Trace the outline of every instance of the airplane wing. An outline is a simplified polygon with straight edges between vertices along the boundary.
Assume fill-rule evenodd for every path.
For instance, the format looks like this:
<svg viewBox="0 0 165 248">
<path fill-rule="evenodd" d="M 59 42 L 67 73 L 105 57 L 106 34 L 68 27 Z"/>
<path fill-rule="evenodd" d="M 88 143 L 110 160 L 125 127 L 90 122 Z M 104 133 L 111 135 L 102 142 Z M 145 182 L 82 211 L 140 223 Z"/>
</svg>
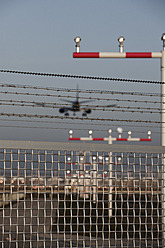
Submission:
<svg viewBox="0 0 165 248">
<path fill-rule="evenodd" d="M 116 107 L 118 105 L 115 104 L 111 104 L 113 105 L 107 105 L 104 107 Z"/>
<path fill-rule="evenodd" d="M 85 101 L 80 101 L 80 104 L 90 102 L 96 101 L 94 100 L 83 100 Z"/>
<path fill-rule="evenodd" d="M 113 105 L 104 105 L 106 106 L 99 105 L 101 106 L 97 105 L 96 107 L 103 107 L 101 108 L 112 107 L 117 107 L 117 105 L 115 104 L 111 104 Z M 82 107 L 80 106 L 81 111 L 82 110 L 85 110 L 91 108 L 89 109 L 95 108 L 95 106 L 92 106 L 92 105 L 88 107 Z"/>
<path fill-rule="evenodd" d="M 58 99 L 61 101 L 70 102 L 68 103 L 73 103 L 74 101 L 63 99 Z"/>
<path fill-rule="evenodd" d="M 45 106 L 45 102 L 36 102 L 35 105 L 43 107 Z"/>
</svg>

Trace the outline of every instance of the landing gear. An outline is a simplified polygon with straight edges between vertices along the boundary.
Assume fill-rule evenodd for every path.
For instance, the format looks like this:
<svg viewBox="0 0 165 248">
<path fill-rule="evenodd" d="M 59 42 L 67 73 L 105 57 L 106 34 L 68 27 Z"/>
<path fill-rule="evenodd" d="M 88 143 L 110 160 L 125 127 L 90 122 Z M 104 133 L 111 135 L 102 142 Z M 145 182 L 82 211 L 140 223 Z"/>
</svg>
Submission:
<svg viewBox="0 0 165 248">
<path fill-rule="evenodd" d="M 85 113 L 83 113 L 82 116 L 85 117 L 88 115 Z"/>
<path fill-rule="evenodd" d="M 63 115 L 68 116 L 69 116 L 69 112 L 68 114 L 67 112 Z"/>
</svg>

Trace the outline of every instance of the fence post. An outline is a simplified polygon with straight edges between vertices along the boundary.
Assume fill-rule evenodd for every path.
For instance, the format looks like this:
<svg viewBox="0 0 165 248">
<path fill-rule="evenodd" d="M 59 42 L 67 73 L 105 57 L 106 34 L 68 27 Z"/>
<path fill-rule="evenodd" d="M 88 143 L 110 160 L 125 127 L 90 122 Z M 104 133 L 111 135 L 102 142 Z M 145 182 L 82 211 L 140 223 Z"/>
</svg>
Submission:
<svg viewBox="0 0 165 248">
<path fill-rule="evenodd" d="M 165 34 L 162 35 L 163 44 L 163 48 L 161 60 L 161 83 L 162 81 L 161 88 L 161 108 L 162 112 L 161 117 L 161 132 L 162 146 L 165 146 Z M 162 196 L 163 194 L 162 200 L 163 218 L 163 232 L 164 246 L 165 244 L 165 154 L 163 154 L 162 164 L 163 166 L 162 181 L 163 185 L 162 190 Z"/>
</svg>

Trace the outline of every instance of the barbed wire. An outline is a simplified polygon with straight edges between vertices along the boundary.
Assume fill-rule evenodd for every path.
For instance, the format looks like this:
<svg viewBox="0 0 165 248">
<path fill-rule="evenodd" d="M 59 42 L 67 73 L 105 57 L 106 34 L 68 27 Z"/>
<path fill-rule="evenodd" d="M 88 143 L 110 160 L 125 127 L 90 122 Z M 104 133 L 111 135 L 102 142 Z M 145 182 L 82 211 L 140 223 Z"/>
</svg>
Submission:
<svg viewBox="0 0 165 248">
<path fill-rule="evenodd" d="M 87 108 L 91 107 L 92 111 L 102 111 L 119 112 L 135 113 L 139 113 L 144 114 L 144 113 L 151 114 L 165 113 L 164 111 L 148 111 L 152 108 L 148 108 L 148 110 L 142 110 L 144 108 L 137 107 L 139 108 L 135 108 L 135 110 L 131 109 L 132 108 L 128 106 L 126 107 L 116 106 L 116 107 L 105 109 L 107 108 L 99 106 L 85 105 L 81 105 L 84 106 Z M 0 105 L 3 106 L 11 106 L 26 107 L 30 107 L 49 108 L 58 109 L 62 106 L 44 106 L 37 105 L 33 103 L 27 104 L 23 103 L 23 101 L 20 101 L 20 104 L 17 100 L 18 103 L 15 103 L 11 101 L 13 100 L 9 100 L 9 103 L 4 103 L 0 102 Z M 85 112 L 85 108 L 83 109 L 82 107 L 82 111 L 84 110 Z M 67 106 L 65 105 L 63 106 L 65 106 L 64 108 Z"/>
<path fill-rule="evenodd" d="M 158 104 L 156 103 L 160 104 L 162 102 L 158 101 L 142 100 L 123 99 L 114 98 L 116 99 L 110 98 L 112 99 L 108 98 L 91 97 L 80 97 L 78 98 L 83 100 L 83 99 L 87 100 L 91 101 L 89 100 L 105 101 L 109 101 L 126 102 L 143 103 L 147 103 Z M 75 96 L 71 96 L 65 95 L 67 96 L 60 95 L 50 94 L 34 93 L 24 92 L 26 93 L 20 92 L 12 92 L 6 91 L 2 92 L 1 90 L 0 94 L 3 94 L 8 95 L 6 94 L 15 95 L 24 95 L 28 96 L 45 97 L 49 97 L 64 98 L 75 99 Z M 66 100 L 64 99 L 63 99 L 61 100 Z"/>
<path fill-rule="evenodd" d="M 68 106 L 70 106 L 70 104 L 66 103 L 65 104 L 52 102 L 45 102 L 31 101 L 19 100 L 15 100 L 9 99 L 11 100 L 0 100 L 0 104 L 2 105 L 5 103 L 3 102 L 11 103 L 11 105 L 16 104 L 14 103 L 27 104 L 34 104 L 32 105 L 24 105 L 27 106 L 41 107 L 52 108 L 58 108 Z M 122 109 L 120 108 L 128 109 L 143 110 L 141 109 L 150 110 L 157 110 L 161 111 L 161 108 L 147 107 L 143 107 L 125 106 L 114 106 L 112 107 L 117 108 Z M 96 109 L 97 108 L 101 108 L 98 110 L 103 110 L 104 108 L 108 108 L 111 106 L 109 105 L 105 106 L 97 105 L 81 104 L 81 106 L 86 107 L 88 107 Z M 108 111 L 108 109 L 105 109 L 105 111 Z"/>
<path fill-rule="evenodd" d="M 162 96 L 162 94 L 158 93 L 153 93 L 135 92 L 126 92 L 103 90 L 90 90 L 78 89 L 62 88 L 50 87 L 32 86 L 28 85 L 12 84 L 2 84 L 1 82 L 0 87 L 5 88 L 5 87 L 10 88 L 30 89 L 39 90 L 53 91 L 58 92 L 75 92 L 89 94 L 95 93 L 104 94 L 112 94 L 112 95 L 116 94 L 125 95 L 130 95 L 147 96 Z"/>
<path fill-rule="evenodd" d="M 109 91 L 103 90 L 89 90 L 60 88 L 56 88 L 35 86 L 24 85 L 6 84 L 0 84 L 0 87 L 24 89 L 37 90 L 44 90 L 58 92 L 69 92 L 67 93 L 75 92 L 93 94 L 98 94 L 103 95 L 104 98 L 98 97 L 89 97 L 79 96 L 80 99 L 104 101 L 131 102 L 129 103 L 160 104 L 162 101 L 141 100 L 131 99 L 119 99 L 117 98 L 113 99 L 105 98 L 104 95 L 106 94 L 117 95 L 121 95 L 126 97 L 126 95 L 133 96 L 156 97 L 160 97 L 163 95 L 156 93 L 130 92 Z M 161 128 L 150 125 L 153 124 L 161 124 L 162 122 L 158 120 L 135 120 L 99 118 L 80 117 L 48 115 L 40 115 L 36 114 L 34 115 L 30 114 L 0 113 L 0 116 L 6 116 L 10 118 L 12 117 L 25 118 L 35 118 L 46 119 L 44 118 L 67 120 L 68 125 L 68 119 L 73 120 L 74 119 L 74 123 L 70 123 L 70 124 L 80 125 L 79 123 L 75 124 L 75 121 L 76 120 L 83 121 L 81 124 L 84 125 L 84 121 L 98 121 L 103 123 L 99 124 L 99 123 L 91 124 L 85 123 L 85 125 L 103 126 L 108 126 L 104 122 L 114 122 L 137 123 L 142 123 L 148 126 L 140 125 L 148 128 L 152 127 L 155 128 Z M 94 110 L 100 110 L 109 111 L 116 112 L 114 111 L 137 113 L 143 113 L 154 114 L 161 113 L 161 109 L 159 108 L 144 107 L 116 106 L 115 109 L 104 109 L 109 106 L 91 105 L 82 105 L 80 106 L 90 107 Z M 55 108 L 59 108 L 62 106 L 68 106 L 68 104 L 49 103 L 30 101 L 6 100 L 0 100 L 0 105 L 5 105 L 27 107 L 36 107 Z M 75 99 L 75 96 L 56 94 L 35 93 L 27 92 L 15 92 L 3 91 L 5 92 L 0 92 L 0 94 L 8 94 L 30 96 L 43 97 L 47 97 L 66 98 Z M 64 127 L 64 128 L 60 126 L 56 128 L 52 127 L 40 127 L 43 129 L 48 129 L 52 130 L 56 129 L 69 130 Z M 31 127 L 27 126 L 22 126 L 22 128 L 41 128 L 39 127 Z M 6 127 L 18 127 L 16 126 L 8 125 L 10 126 L 3 126 Z M 44 106 L 38 106 L 35 104 L 44 104 Z M 78 128 L 74 130 L 83 130 L 83 129 Z M 124 126 L 133 126 L 131 125 L 125 124 Z M 146 84 L 149 81 L 143 80 Z M 44 123 L 46 121 L 40 121 L 40 123 Z M 119 80 L 120 81 L 126 81 L 125 79 Z M 131 82 L 136 82 L 136 80 L 132 80 Z M 134 125 L 134 127 L 141 127 L 139 126 Z M 119 81 L 117 79 L 113 81 Z M 151 111 L 143 111 L 145 110 L 149 110 Z M 97 129 L 96 129 L 98 131 L 102 130 Z M 159 132 L 153 132 L 156 133 L 161 133 Z M 105 129 L 101 131 L 106 131 Z M 150 81 L 150 82 L 154 82 L 155 81 Z M 3 127 L 1 124 L 0 127 Z M 47 106 L 52 105 L 53 106 Z M 89 129 L 84 129 L 85 130 Z"/>
<path fill-rule="evenodd" d="M 128 79 L 117 78 L 107 77 L 90 76 L 82 75 L 74 75 L 68 74 L 50 73 L 32 72 L 26 71 L 10 70 L 4 69 L 0 69 L 0 72 L 3 73 L 18 74 L 34 76 L 54 77 L 65 78 L 82 79 L 93 80 L 110 81 L 126 82 L 139 83 L 159 84 L 164 84 L 165 82 L 156 81 L 146 80 Z"/>
</svg>

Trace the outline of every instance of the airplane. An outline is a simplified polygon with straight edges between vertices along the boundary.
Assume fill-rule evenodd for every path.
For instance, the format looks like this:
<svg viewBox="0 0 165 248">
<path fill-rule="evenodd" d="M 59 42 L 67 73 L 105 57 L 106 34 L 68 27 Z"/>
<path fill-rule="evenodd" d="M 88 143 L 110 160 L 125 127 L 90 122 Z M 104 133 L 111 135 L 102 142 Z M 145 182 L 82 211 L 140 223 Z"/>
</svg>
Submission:
<svg viewBox="0 0 165 248">
<path fill-rule="evenodd" d="M 64 99 L 61 100 L 69 103 L 71 103 L 71 107 L 64 107 L 59 109 L 60 114 L 61 113 L 64 113 L 65 116 L 69 116 L 69 115 L 68 111 L 72 111 L 75 116 L 76 112 L 78 112 L 83 111 L 82 116 L 87 116 L 87 114 L 89 114 L 93 111 L 89 108 L 81 107 L 81 104 L 93 101 L 91 100 L 79 101 L 79 97 L 78 86 L 77 87 L 76 100 L 72 101 Z"/>
<path fill-rule="evenodd" d="M 68 111 L 72 111 L 75 116 L 76 112 L 78 112 L 83 111 L 82 116 L 87 116 L 87 114 L 91 114 L 92 110 L 93 109 L 89 108 L 81 107 L 81 104 L 93 101 L 94 100 L 89 100 L 81 101 L 80 103 L 79 98 L 79 97 L 78 84 L 77 87 L 76 99 L 75 101 L 65 100 L 67 99 L 63 99 L 61 100 L 67 102 L 71 103 L 71 107 L 64 107 L 59 109 L 60 114 L 61 113 L 64 113 L 65 116 L 69 116 L 69 115 Z M 117 105 L 115 104 L 113 105 L 109 105 L 106 107 L 113 107 Z"/>
<path fill-rule="evenodd" d="M 89 100 L 79 101 L 79 97 L 78 84 L 77 87 L 76 99 L 73 101 L 65 99 L 59 99 L 66 102 L 71 103 L 71 106 L 69 107 L 60 107 L 59 110 L 60 113 L 66 115 L 64 116 L 69 116 L 69 115 L 68 111 L 72 111 L 74 116 L 75 115 L 77 111 L 78 112 L 82 111 L 83 112 L 82 115 L 84 117 L 88 115 L 86 114 L 90 114 L 92 113 L 92 109 L 90 108 L 82 107 L 81 104 L 94 101 L 95 100 Z M 35 104 L 41 107 L 44 107 L 48 104 L 44 102 L 39 102 L 35 103 Z M 115 104 L 111 105 L 103 106 L 105 107 L 114 107 L 117 105 Z M 48 106 L 50 106 L 49 104 Z"/>
</svg>

